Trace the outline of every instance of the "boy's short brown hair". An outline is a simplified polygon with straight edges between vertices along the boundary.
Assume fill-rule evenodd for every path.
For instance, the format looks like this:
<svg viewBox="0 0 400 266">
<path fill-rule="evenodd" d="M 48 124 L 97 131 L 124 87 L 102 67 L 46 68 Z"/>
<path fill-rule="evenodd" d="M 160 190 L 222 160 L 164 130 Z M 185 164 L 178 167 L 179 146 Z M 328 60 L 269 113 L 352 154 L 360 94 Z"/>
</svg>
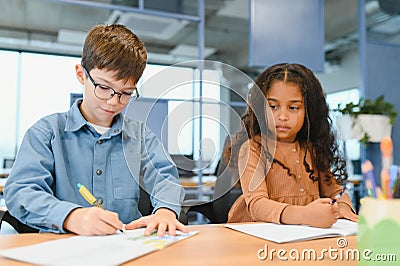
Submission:
<svg viewBox="0 0 400 266">
<path fill-rule="evenodd" d="M 135 34 L 123 25 L 115 24 L 112 25 L 96 25 L 89 31 L 84 44 L 81 63 L 89 72 L 92 68 L 104 69 L 117 72 L 116 73 L 115 79 L 124 81 L 133 80 L 136 84 L 141 77 L 146 66 L 147 57 L 147 53 L 143 43 Z"/>
</svg>

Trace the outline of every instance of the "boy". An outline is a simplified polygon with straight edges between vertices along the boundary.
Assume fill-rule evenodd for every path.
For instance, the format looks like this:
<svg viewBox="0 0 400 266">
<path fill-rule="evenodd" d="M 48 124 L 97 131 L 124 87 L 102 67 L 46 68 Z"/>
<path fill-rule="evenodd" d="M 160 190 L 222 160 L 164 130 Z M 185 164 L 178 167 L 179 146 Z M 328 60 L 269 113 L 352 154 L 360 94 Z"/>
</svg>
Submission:
<svg viewBox="0 0 400 266">
<path fill-rule="evenodd" d="M 158 229 L 158 235 L 164 235 L 167 230 L 174 236 L 176 229 L 187 232 L 187 228 L 176 219 L 180 211 L 180 204 L 184 197 L 184 191 L 179 183 L 177 169 L 165 156 L 161 143 L 143 123 L 124 117 L 120 113 L 128 103 L 138 97 L 136 85 L 146 66 L 147 55 L 144 45 L 136 35 L 122 25 L 99 25 L 91 29 L 86 38 L 83 50 L 81 63 L 75 66 L 77 79 L 84 87 L 83 99 L 77 100 L 67 113 L 58 113 L 43 118 L 30 128 L 26 133 L 4 190 L 7 208 L 12 215 L 23 222 L 41 231 L 61 233 L 70 232 L 83 235 L 108 235 L 122 229 L 126 223 L 126 230 L 146 226 L 145 234 L 149 235 L 154 229 Z M 143 176 L 143 182 L 151 193 L 151 199 L 154 210 L 153 214 L 142 217 L 138 209 L 139 191 L 139 175 Z M 83 184 L 97 199 L 100 207 L 92 207 L 79 192 L 77 184 Z"/>
</svg>

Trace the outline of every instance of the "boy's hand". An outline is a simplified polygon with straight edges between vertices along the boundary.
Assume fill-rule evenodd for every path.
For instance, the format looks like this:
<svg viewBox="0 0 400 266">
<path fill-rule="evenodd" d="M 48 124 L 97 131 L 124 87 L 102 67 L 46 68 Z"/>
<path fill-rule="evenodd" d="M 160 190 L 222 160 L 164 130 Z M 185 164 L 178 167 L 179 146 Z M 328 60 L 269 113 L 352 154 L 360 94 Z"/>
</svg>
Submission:
<svg viewBox="0 0 400 266">
<path fill-rule="evenodd" d="M 67 217 L 64 222 L 64 228 L 69 231 L 81 235 L 105 235 L 114 234 L 118 230 L 123 228 L 123 223 L 118 219 L 118 214 L 110 211 L 104 210 L 100 208 L 96 207 L 91 207 L 89 208 L 78 208 L 71 211 Z"/>
<path fill-rule="evenodd" d="M 167 230 L 169 235 L 176 235 L 176 230 L 179 230 L 186 234 L 189 231 L 186 226 L 179 222 L 176 218 L 176 214 L 172 211 L 168 209 L 164 208 L 159 208 L 154 214 L 142 217 L 126 225 L 127 230 L 140 228 L 146 226 L 145 235 L 150 235 L 157 228 L 157 236 L 164 236 Z"/>
</svg>

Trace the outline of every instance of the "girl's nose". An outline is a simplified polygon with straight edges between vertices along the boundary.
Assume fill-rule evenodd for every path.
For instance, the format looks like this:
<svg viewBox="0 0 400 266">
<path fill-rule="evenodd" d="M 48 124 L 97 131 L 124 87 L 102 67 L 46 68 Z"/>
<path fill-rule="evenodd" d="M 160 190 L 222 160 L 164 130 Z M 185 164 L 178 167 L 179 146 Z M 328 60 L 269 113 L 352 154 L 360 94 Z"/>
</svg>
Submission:
<svg viewBox="0 0 400 266">
<path fill-rule="evenodd" d="M 279 120 L 284 121 L 288 120 L 288 116 L 286 111 L 282 109 L 279 111 L 278 118 Z"/>
</svg>

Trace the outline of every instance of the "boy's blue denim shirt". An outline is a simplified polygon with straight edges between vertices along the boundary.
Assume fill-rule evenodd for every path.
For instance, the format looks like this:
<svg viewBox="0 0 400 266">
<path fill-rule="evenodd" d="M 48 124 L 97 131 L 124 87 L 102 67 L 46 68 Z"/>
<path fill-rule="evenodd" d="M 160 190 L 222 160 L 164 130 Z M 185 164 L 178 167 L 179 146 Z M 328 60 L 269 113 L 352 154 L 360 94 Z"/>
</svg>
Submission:
<svg viewBox="0 0 400 266">
<path fill-rule="evenodd" d="M 111 129 L 101 135 L 84 119 L 78 107 L 82 100 L 77 100 L 68 112 L 55 114 L 42 118 L 27 131 L 18 152 L 17 157 L 4 189 L 4 193 L 7 207 L 11 214 L 23 222 L 44 232 L 66 233 L 63 227 L 64 220 L 71 211 L 76 208 L 90 206 L 78 191 L 77 182 L 85 185 L 97 199 L 101 199 L 104 208 L 118 213 L 120 220 L 124 223 L 128 223 L 142 216 L 138 208 L 140 190 L 139 183 L 139 176 L 141 176 L 146 189 L 151 196 L 151 201 L 155 211 L 163 207 L 173 210 L 178 216 L 181 209 L 180 205 L 184 197 L 184 191 L 180 184 L 176 167 L 165 153 L 160 140 L 141 122 L 125 117 L 120 114 L 115 117 Z"/>
</svg>

